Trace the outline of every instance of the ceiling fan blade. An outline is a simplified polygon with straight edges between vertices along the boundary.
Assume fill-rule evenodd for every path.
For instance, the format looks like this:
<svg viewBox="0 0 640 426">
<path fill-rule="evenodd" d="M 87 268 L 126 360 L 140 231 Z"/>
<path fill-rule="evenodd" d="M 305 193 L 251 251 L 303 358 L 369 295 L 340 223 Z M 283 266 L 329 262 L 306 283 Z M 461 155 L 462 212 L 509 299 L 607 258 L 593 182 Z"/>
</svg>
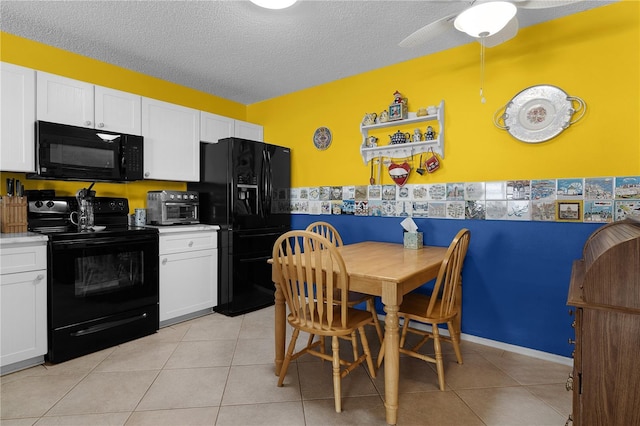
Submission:
<svg viewBox="0 0 640 426">
<path fill-rule="evenodd" d="M 569 5 L 584 1 L 585 0 L 512 0 L 515 5 L 519 8 L 526 9 L 541 9 L 557 7 Z"/>
<path fill-rule="evenodd" d="M 405 48 L 418 46 L 452 29 L 453 27 L 453 21 L 457 14 L 452 14 L 430 23 L 411 34 L 399 43 L 399 46 Z"/>
<path fill-rule="evenodd" d="M 507 24 L 504 28 L 495 34 L 487 37 L 483 40 L 485 47 L 493 47 L 503 43 L 515 37 L 517 33 L 519 28 L 518 18 L 514 16 Z M 478 39 L 478 43 L 482 40 Z"/>
</svg>

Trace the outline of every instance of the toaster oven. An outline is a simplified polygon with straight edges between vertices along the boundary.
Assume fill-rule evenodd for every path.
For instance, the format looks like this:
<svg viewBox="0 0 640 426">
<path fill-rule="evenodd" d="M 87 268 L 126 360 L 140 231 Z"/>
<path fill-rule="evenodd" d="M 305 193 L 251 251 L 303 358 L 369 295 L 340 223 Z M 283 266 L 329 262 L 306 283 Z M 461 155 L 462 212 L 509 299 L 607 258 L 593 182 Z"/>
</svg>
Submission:
<svg viewBox="0 0 640 426">
<path fill-rule="evenodd" d="M 153 225 L 195 224 L 199 222 L 199 196 L 198 192 L 192 191 L 171 191 L 163 190 L 161 191 L 149 191 L 147 194 L 147 223 Z"/>
</svg>

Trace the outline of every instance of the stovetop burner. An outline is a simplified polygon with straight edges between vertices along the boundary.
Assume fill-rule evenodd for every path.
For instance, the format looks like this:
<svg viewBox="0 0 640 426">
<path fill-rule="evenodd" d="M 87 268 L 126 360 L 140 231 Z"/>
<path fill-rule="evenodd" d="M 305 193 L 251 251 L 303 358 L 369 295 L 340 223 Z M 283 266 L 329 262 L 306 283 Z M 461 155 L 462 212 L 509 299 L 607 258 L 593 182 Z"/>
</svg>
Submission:
<svg viewBox="0 0 640 426">
<path fill-rule="evenodd" d="M 94 197 L 94 210 L 95 226 L 93 230 L 85 231 L 79 231 L 77 226 L 72 223 L 70 217 L 72 212 L 78 210 L 78 203 L 76 197 L 54 197 L 50 199 L 40 199 L 28 202 L 28 227 L 30 231 L 48 235 L 50 240 L 55 240 L 79 238 L 95 238 L 111 236 L 119 236 L 130 232 L 143 233 L 157 233 L 156 229 L 140 227 L 128 227 L 128 221 L 129 206 L 127 198 L 111 197 Z"/>
</svg>

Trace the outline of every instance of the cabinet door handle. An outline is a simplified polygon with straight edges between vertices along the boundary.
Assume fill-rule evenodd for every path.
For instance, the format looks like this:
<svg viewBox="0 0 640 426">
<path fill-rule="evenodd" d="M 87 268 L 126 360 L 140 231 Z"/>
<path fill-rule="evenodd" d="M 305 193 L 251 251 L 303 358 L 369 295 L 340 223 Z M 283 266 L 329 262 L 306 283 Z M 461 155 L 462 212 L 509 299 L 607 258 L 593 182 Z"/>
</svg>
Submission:
<svg viewBox="0 0 640 426">
<path fill-rule="evenodd" d="M 44 279 L 44 275 L 42 274 L 38 274 L 36 277 L 36 281 L 40 281 Z"/>
<path fill-rule="evenodd" d="M 162 261 L 162 265 L 166 265 L 168 261 L 167 258 L 164 258 Z"/>
<path fill-rule="evenodd" d="M 92 123 L 91 121 L 87 120 L 85 123 L 86 126 L 90 126 Z"/>
<path fill-rule="evenodd" d="M 145 172 L 144 175 L 144 177 L 149 177 L 150 176 L 150 172 Z"/>
<path fill-rule="evenodd" d="M 188 244 L 189 247 L 192 247 L 193 245 L 193 241 L 190 241 Z"/>
<path fill-rule="evenodd" d="M 104 123 L 100 123 L 99 122 L 98 127 L 103 128 L 104 127 Z"/>
</svg>

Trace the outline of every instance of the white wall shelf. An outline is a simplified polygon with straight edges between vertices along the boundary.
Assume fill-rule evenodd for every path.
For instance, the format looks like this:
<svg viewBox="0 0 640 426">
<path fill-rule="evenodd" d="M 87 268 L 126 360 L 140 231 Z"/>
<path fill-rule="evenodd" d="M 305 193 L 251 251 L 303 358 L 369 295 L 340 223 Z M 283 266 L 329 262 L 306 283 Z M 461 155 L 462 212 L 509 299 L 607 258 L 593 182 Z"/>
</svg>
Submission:
<svg viewBox="0 0 640 426">
<path fill-rule="evenodd" d="M 437 108 L 436 114 L 432 114 L 424 116 L 416 116 L 416 113 L 409 112 L 407 119 L 386 122 L 365 126 L 361 124 L 360 129 L 362 136 L 362 142 L 360 150 L 365 165 L 374 158 L 382 157 L 389 158 L 407 158 L 417 154 L 427 152 L 432 149 L 436 153 L 442 158 L 444 158 L 444 100 L 442 100 Z M 413 133 L 405 126 L 428 121 L 438 121 L 438 127 L 436 133 L 437 137 L 432 141 L 409 142 L 402 144 L 391 144 L 373 147 L 367 147 L 367 140 L 369 132 L 385 128 L 395 127 L 405 132 Z"/>
</svg>

